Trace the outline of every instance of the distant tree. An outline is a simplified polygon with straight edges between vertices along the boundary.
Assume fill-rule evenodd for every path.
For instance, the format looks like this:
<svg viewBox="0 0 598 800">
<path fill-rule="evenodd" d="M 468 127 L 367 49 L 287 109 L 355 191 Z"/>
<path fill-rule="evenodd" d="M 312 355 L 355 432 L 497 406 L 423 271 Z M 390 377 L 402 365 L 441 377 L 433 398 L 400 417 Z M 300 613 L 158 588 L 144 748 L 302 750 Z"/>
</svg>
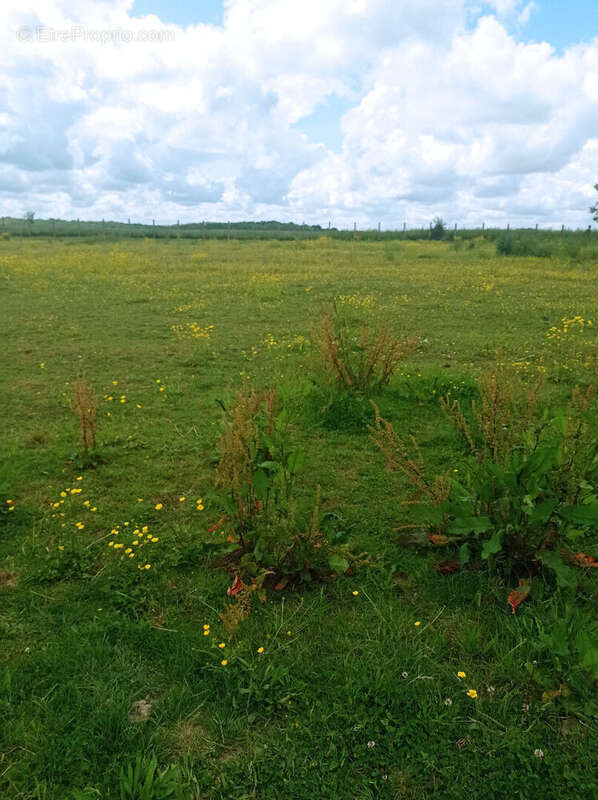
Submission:
<svg viewBox="0 0 598 800">
<path fill-rule="evenodd" d="M 593 216 L 594 221 L 598 222 L 598 202 L 597 204 L 589 208 L 590 212 Z M 596 183 L 594 187 L 598 192 L 598 183 L 597 184 Z"/>
<path fill-rule="evenodd" d="M 431 227 L 431 231 L 430 235 L 432 239 L 439 240 L 443 240 L 446 230 L 446 224 L 442 218 L 436 217 L 433 221 Z"/>
<path fill-rule="evenodd" d="M 29 224 L 33 224 L 35 216 L 35 212 L 33 211 L 27 211 L 25 215 L 25 219 Z"/>
</svg>

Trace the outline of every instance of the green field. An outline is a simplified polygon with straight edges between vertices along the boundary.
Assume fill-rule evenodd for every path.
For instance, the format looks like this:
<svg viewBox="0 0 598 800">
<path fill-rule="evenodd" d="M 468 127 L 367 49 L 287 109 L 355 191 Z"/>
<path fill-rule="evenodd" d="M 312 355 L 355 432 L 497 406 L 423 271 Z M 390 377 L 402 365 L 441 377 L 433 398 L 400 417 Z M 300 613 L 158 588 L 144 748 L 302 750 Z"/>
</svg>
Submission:
<svg viewBox="0 0 598 800">
<path fill-rule="evenodd" d="M 361 800 L 367 798 L 573 798 L 598 796 L 598 709 L 595 674 L 563 645 L 546 646 L 546 635 L 566 616 L 569 628 L 595 633 L 597 582 L 592 573 L 573 603 L 545 577 L 513 616 L 506 600 L 515 585 L 490 571 L 467 568 L 449 575 L 436 572 L 437 550 L 405 545 L 399 528 L 408 520 L 410 489 L 404 477 L 384 470 L 384 460 L 368 432 L 369 402 L 322 412 L 311 379 L 319 370 L 314 338 L 323 311 L 333 303 L 356 325 L 386 322 L 397 335 L 414 337 L 416 348 L 375 400 L 397 431 L 417 436 L 429 472 L 460 469 L 454 431 L 437 406 L 440 395 L 471 399 L 477 377 L 501 366 L 529 384 L 544 370 L 547 395 L 559 404 L 576 384 L 595 380 L 598 351 L 597 260 L 498 256 L 493 242 L 341 241 L 322 237 L 307 241 L 198 241 L 173 239 L 88 243 L 57 238 L 0 240 L 2 459 L 0 473 L 0 797 L 7 800 L 101 798 L 304 798 Z M 242 384 L 276 388 L 290 414 L 290 436 L 306 457 L 297 488 L 298 512 L 308 517 L 319 485 L 322 512 L 333 512 L 354 551 L 369 556 L 360 569 L 252 598 L 251 612 L 233 633 L 221 621 L 236 568 L 207 554 L 205 544 L 224 512 L 214 478 L 222 411 Z M 97 454 L 85 460 L 72 403 L 74 381 L 82 376 L 94 387 L 97 403 Z M 154 755 L 163 781 L 154 793 L 126 793 L 122 771 L 139 759 L 146 775 Z M 125 545 L 145 525 L 144 549 L 128 554 L 113 547 L 115 529 Z M 576 547 L 598 557 L 597 537 Z"/>
</svg>

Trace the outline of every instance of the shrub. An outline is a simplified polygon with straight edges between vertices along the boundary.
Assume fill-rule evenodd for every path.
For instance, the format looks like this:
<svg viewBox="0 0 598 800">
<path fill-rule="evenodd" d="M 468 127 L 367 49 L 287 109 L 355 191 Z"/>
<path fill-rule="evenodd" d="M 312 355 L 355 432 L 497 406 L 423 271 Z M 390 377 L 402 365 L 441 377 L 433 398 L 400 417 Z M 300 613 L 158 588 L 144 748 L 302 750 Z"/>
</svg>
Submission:
<svg viewBox="0 0 598 800">
<path fill-rule="evenodd" d="M 563 559 L 566 545 L 575 543 L 590 531 L 598 531 L 598 445 L 593 387 L 574 389 L 569 405 L 556 411 L 539 405 L 541 381 L 526 392 L 521 385 L 498 372 L 479 380 L 480 402 L 473 401 L 467 414 L 458 402 L 445 398 L 440 404 L 464 442 L 466 452 L 459 455 L 459 479 L 452 468 L 432 479 L 427 476 L 416 443 L 409 447 L 377 412 L 372 434 L 375 442 L 386 456 L 388 468 L 401 470 L 416 488 L 414 515 L 429 531 L 429 540 L 433 545 L 457 545 L 460 565 L 486 563 L 504 574 L 531 575 L 545 569 L 554 575 L 559 585 L 573 588 L 577 581 L 576 573 Z"/>
<path fill-rule="evenodd" d="M 444 239 L 446 232 L 446 225 L 443 219 L 435 216 L 430 229 L 430 238 L 434 240 L 440 240 Z"/>
<path fill-rule="evenodd" d="M 402 340 L 395 337 L 384 322 L 375 333 L 363 325 L 359 332 L 353 331 L 335 310 L 334 314 L 325 314 L 322 319 L 320 331 L 313 336 L 321 357 L 324 373 L 331 383 L 344 389 L 361 392 L 372 392 L 388 384 L 398 366 L 415 346 L 414 340 Z"/>
<path fill-rule="evenodd" d="M 223 412 L 223 430 L 218 444 L 219 458 L 216 470 L 216 483 L 222 491 L 226 515 L 218 526 L 223 549 L 227 551 L 245 577 L 261 586 L 266 582 L 281 590 L 288 583 L 300 583 L 333 571 L 345 572 L 355 558 L 346 547 L 342 531 L 335 530 L 330 515 L 320 515 L 320 491 L 318 487 L 314 508 L 307 521 L 298 515 L 295 494 L 296 480 L 303 461 L 303 452 L 290 444 L 288 413 L 279 407 L 276 393 L 272 388 L 261 393 L 246 387 L 237 394 L 230 410 Z"/>
</svg>

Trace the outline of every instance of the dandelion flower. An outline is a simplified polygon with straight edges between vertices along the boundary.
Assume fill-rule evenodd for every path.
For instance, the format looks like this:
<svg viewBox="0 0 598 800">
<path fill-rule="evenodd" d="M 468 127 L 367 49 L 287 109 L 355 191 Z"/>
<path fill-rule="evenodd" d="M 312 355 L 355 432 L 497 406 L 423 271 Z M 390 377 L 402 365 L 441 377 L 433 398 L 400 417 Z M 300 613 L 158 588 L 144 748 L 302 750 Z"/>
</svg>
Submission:
<svg viewBox="0 0 598 800">
<path fill-rule="evenodd" d="M 154 537 L 150 540 L 154 543 L 159 541 L 159 537 Z"/>
<path fill-rule="evenodd" d="M 263 654 L 264 652 L 264 647 L 262 646 L 258 648 L 257 651 L 258 654 Z"/>
<path fill-rule="evenodd" d="M 203 627 L 204 630 L 208 630 L 210 629 L 210 625 L 208 624 L 204 624 Z"/>
<path fill-rule="evenodd" d="M 421 621 L 415 621 L 414 624 L 415 627 L 419 627 L 421 625 Z"/>
<path fill-rule="evenodd" d="M 187 499 L 183 496 L 180 496 L 179 498 L 179 502 L 183 502 Z"/>
<path fill-rule="evenodd" d="M 223 642 L 222 642 L 218 644 L 218 647 L 221 648 L 221 649 L 226 647 L 226 644 Z"/>
<path fill-rule="evenodd" d="M 226 659 L 224 659 L 221 661 L 221 665 L 223 666 L 227 666 L 228 662 Z"/>
<path fill-rule="evenodd" d="M 358 596 L 359 592 L 358 590 L 353 590 L 352 594 L 354 595 L 352 596 Z"/>
<path fill-rule="evenodd" d="M 155 505 L 155 510 L 161 510 L 163 508 L 163 504 L 161 503 L 159 503 Z"/>
<path fill-rule="evenodd" d="M 463 671 L 458 671 L 457 676 L 458 678 L 462 679 L 466 677 L 466 673 Z"/>
<path fill-rule="evenodd" d="M 474 689 L 469 689 L 467 692 L 467 694 L 470 698 L 475 699 L 478 697 L 478 694 L 476 690 Z"/>
<path fill-rule="evenodd" d="M 148 570 L 152 567 L 151 566 L 148 562 L 147 565 L 146 563 L 144 569 Z"/>
<path fill-rule="evenodd" d="M 62 551 L 64 550 L 64 546 L 62 545 L 58 545 L 58 549 Z"/>
</svg>

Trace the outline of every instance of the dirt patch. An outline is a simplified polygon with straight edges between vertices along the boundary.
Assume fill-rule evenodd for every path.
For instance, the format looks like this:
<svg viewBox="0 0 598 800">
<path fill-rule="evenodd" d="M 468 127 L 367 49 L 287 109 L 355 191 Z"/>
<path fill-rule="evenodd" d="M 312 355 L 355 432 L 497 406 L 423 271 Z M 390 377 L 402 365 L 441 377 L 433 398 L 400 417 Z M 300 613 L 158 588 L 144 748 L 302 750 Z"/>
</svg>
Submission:
<svg viewBox="0 0 598 800">
<path fill-rule="evenodd" d="M 16 586 L 19 581 L 19 577 L 18 573 L 14 572 L 0 572 L 0 588 L 5 588 L 3 587 L 11 588 Z"/>
<path fill-rule="evenodd" d="M 147 722 L 150 716 L 152 705 L 149 697 L 133 702 L 129 711 L 129 717 L 130 721 L 136 724 Z"/>
</svg>

